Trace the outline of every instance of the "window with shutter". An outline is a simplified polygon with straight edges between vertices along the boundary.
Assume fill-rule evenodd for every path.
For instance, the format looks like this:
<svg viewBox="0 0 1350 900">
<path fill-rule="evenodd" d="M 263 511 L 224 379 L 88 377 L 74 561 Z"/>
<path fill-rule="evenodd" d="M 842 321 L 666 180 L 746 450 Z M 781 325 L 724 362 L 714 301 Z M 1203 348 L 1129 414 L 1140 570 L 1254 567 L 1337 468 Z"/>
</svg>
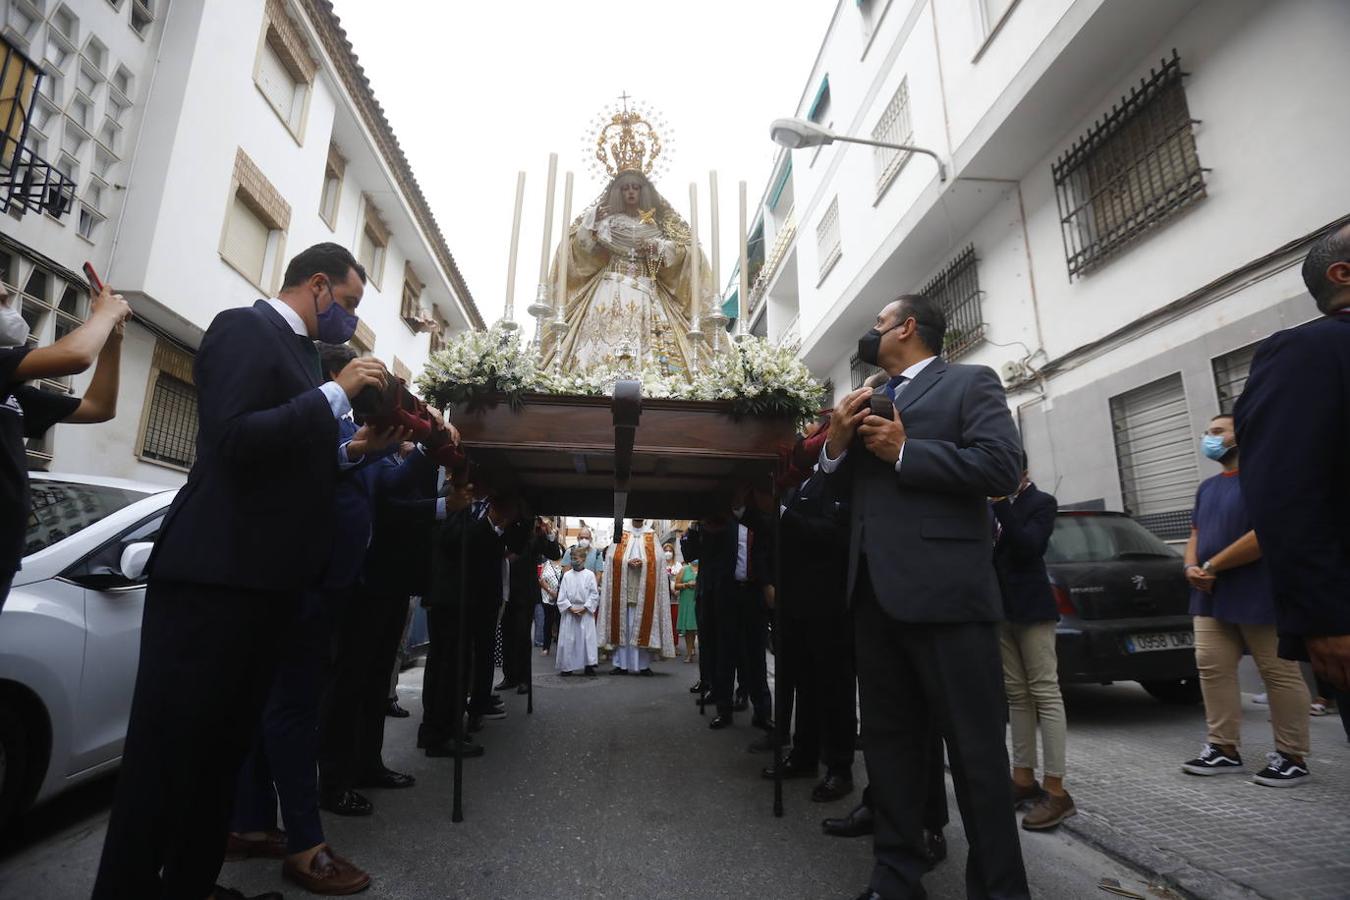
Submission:
<svg viewBox="0 0 1350 900">
<path fill-rule="evenodd" d="M 280 117 L 290 126 L 294 126 L 297 107 L 298 84 L 281 58 L 273 42 L 270 38 L 264 42 L 260 56 L 257 77 L 257 82 L 263 93 Z"/>
<path fill-rule="evenodd" d="M 224 244 L 222 252 L 227 261 L 258 286 L 262 287 L 264 270 L 271 230 L 261 217 L 250 205 L 242 192 L 236 192 L 227 222 Z"/>
<path fill-rule="evenodd" d="M 1199 480 L 1195 454 L 1196 437 L 1192 429 L 1181 375 L 1175 374 L 1110 399 L 1110 404 L 1124 510 L 1164 540 L 1181 540 L 1189 534 L 1189 515 Z"/>
</svg>

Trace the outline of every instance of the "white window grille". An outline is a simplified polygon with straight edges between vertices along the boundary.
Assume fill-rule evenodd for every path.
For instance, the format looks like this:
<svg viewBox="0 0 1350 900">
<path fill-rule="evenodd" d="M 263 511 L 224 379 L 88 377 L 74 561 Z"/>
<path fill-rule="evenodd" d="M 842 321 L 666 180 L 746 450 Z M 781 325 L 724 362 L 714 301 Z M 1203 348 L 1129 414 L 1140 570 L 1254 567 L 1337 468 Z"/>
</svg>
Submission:
<svg viewBox="0 0 1350 900">
<path fill-rule="evenodd" d="M 873 140 L 897 144 L 912 144 L 912 130 L 907 76 L 900 83 L 873 131 Z M 912 155 L 910 151 L 902 151 L 890 148 L 877 147 L 874 154 L 878 173 L 876 194 L 878 198 L 882 196 Z"/>
<path fill-rule="evenodd" d="M 817 240 L 819 267 L 818 278 L 822 282 L 841 255 L 841 237 L 839 225 L 839 217 L 838 200 L 837 195 L 832 201 L 817 225 Z"/>
</svg>

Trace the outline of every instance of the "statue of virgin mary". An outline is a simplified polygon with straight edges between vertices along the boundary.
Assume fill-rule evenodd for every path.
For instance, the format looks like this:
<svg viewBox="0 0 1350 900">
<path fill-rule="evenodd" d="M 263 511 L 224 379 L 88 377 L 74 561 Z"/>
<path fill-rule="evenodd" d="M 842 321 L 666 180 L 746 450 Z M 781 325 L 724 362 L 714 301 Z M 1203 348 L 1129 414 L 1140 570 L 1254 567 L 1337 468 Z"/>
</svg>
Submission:
<svg viewBox="0 0 1350 900">
<path fill-rule="evenodd" d="M 560 353 L 562 372 L 623 369 L 689 378 L 700 351 L 687 337 L 697 316 L 710 308 L 715 292 L 702 251 L 691 245 L 690 228 L 653 186 L 646 174 L 660 149 L 659 138 L 640 139 L 633 127 L 647 124 L 636 114 L 616 114 L 612 123 L 620 136 L 606 147 L 604 130 L 596 152 L 613 175 L 603 194 L 572 223 L 556 251 L 550 284 L 556 285 L 563 254 L 568 254 L 563 312 L 567 330 L 552 335 L 543 343 L 543 365 L 551 366 Z M 701 274 L 698 298 L 694 296 L 692 269 L 697 257 Z"/>
</svg>

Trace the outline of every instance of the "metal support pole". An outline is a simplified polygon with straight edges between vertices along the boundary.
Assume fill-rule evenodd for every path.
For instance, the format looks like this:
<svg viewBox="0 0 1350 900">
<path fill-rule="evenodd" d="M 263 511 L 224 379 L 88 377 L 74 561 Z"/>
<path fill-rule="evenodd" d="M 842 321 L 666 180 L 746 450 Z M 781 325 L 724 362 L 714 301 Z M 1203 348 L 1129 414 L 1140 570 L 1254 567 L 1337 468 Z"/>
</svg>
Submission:
<svg viewBox="0 0 1350 900">
<path fill-rule="evenodd" d="M 467 564 L 468 560 L 468 535 L 471 522 L 466 522 L 460 536 L 459 571 L 459 593 L 457 610 L 456 653 L 454 663 L 453 696 L 452 710 L 455 717 L 455 744 L 453 755 L 453 780 L 452 823 L 463 822 L 462 792 L 463 786 L 463 755 L 466 735 L 464 718 L 465 690 L 464 678 L 467 649 L 466 628 L 468 596 Z"/>
<path fill-rule="evenodd" d="M 529 650 L 526 656 L 526 671 L 525 675 L 526 679 L 527 695 L 527 715 L 532 715 L 534 711 L 533 678 L 533 667 L 534 649 L 532 643 L 529 643 Z M 547 620 L 547 614 L 545 617 L 545 639 L 547 643 L 549 638 Z"/>
<path fill-rule="evenodd" d="M 787 724 L 784 719 L 784 698 L 782 688 L 778 680 L 778 669 L 783 665 L 783 648 L 781 578 L 782 563 L 781 556 L 781 533 L 782 521 L 777 480 L 771 471 L 770 478 L 773 501 L 770 515 L 774 516 L 773 539 L 773 561 L 772 581 L 774 588 L 774 604 L 773 609 L 774 633 L 773 640 L 775 663 L 773 752 L 774 796 L 773 812 L 775 817 L 783 817 L 783 756 L 782 749 L 786 741 Z"/>
</svg>

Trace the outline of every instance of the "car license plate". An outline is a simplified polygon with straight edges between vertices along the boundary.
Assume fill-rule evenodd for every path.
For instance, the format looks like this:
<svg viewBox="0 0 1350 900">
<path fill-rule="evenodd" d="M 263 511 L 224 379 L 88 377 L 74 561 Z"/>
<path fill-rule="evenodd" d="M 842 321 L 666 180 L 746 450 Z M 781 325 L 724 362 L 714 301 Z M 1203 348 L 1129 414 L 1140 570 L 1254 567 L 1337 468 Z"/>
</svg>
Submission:
<svg viewBox="0 0 1350 900">
<path fill-rule="evenodd" d="M 1126 639 L 1126 648 L 1128 653 L 1137 653 L 1189 648 L 1194 647 L 1194 635 L 1192 631 L 1178 631 L 1172 632 L 1138 633 L 1128 635 Z"/>
</svg>

